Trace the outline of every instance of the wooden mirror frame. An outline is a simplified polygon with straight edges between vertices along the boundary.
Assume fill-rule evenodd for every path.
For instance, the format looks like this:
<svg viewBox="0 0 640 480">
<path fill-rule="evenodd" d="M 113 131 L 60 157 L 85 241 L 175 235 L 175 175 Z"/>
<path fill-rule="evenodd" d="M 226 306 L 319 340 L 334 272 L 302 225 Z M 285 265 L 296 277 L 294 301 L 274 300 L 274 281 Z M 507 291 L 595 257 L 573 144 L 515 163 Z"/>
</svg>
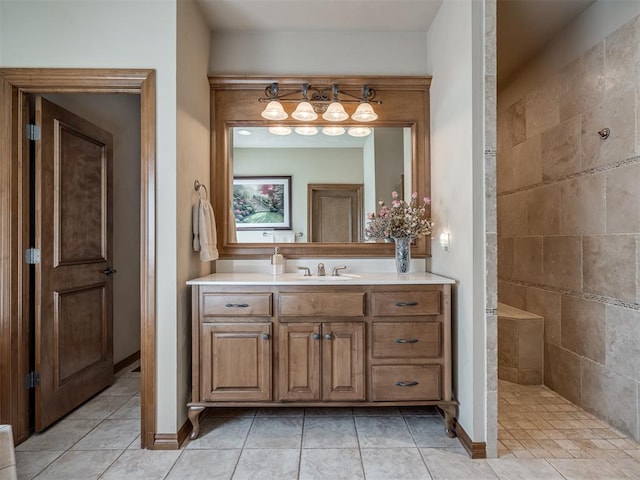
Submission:
<svg viewBox="0 0 640 480">
<path fill-rule="evenodd" d="M 265 105 L 257 100 L 265 95 L 265 88 L 275 82 L 279 83 L 281 94 L 300 89 L 302 84 L 329 86 L 336 84 L 343 90 L 358 93 L 364 84 L 376 90 L 376 99 L 384 102 L 374 107 L 380 118 L 367 124 L 372 127 L 412 127 L 412 192 L 418 192 L 420 198 L 430 195 L 429 89 L 432 77 L 348 77 L 334 76 L 290 77 L 261 77 L 209 76 L 210 89 L 211 133 L 211 169 L 212 201 L 215 212 L 219 254 L 221 259 L 244 258 L 263 258 L 273 253 L 273 246 L 278 245 L 281 253 L 289 258 L 310 257 L 388 257 L 393 255 L 393 245 L 388 243 L 231 243 L 229 230 L 231 210 L 232 177 L 230 128 L 240 126 L 268 126 L 274 123 L 260 117 Z M 412 255 L 416 257 L 430 256 L 430 237 L 420 237 L 412 247 Z M 295 126 L 301 123 L 290 118 L 277 124 Z M 329 124 L 320 118 L 311 123 L 317 126 Z M 354 121 L 348 120 L 341 125 L 353 125 Z"/>
</svg>

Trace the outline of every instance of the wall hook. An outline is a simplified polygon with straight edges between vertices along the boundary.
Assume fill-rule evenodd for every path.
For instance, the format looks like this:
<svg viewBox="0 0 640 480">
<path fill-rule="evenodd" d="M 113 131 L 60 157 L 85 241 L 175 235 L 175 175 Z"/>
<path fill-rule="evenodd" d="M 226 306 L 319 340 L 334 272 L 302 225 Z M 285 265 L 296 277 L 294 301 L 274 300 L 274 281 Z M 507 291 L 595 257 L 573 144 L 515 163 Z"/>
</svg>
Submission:
<svg viewBox="0 0 640 480">
<path fill-rule="evenodd" d="M 609 128 L 603 128 L 602 130 L 598 131 L 598 133 L 601 139 L 606 139 L 610 136 L 610 132 L 611 133 Z"/>
</svg>

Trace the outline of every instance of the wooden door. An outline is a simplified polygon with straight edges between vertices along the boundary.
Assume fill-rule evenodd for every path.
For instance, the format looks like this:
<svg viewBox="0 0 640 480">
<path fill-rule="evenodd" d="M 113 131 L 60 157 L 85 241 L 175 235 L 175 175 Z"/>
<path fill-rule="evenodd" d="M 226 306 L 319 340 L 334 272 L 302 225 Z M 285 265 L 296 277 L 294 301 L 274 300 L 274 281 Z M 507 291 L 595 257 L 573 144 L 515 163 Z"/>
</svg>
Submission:
<svg viewBox="0 0 640 480">
<path fill-rule="evenodd" d="M 35 430 L 40 431 L 112 383 L 113 377 L 112 301 L 112 135 L 96 126 L 42 98 L 36 97 L 36 123 L 41 128 L 41 140 L 36 142 L 35 179 L 35 241 L 42 258 L 35 268 L 35 368 L 40 378 L 40 384 L 35 391 Z"/>
<path fill-rule="evenodd" d="M 328 242 L 332 243 L 359 242 L 362 237 L 362 225 L 363 221 L 362 204 L 362 184 L 309 184 L 308 189 L 308 238 L 312 242 Z"/>
<path fill-rule="evenodd" d="M 290 401 L 299 400 L 309 401 L 320 399 L 320 363 L 321 331 L 320 325 L 315 323 L 282 323 L 279 327 L 279 392 L 280 400 Z"/>
<path fill-rule="evenodd" d="M 346 322 L 342 323 L 326 323 L 322 325 L 323 342 L 322 363 L 322 369 L 323 399 L 333 401 L 348 401 L 365 400 L 365 367 L 364 342 L 365 324 L 358 322 Z"/>
<path fill-rule="evenodd" d="M 201 327 L 200 337 L 201 345 L 201 397 L 203 401 L 248 401 L 271 400 L 271 323 L 203 323 Z"/>
</svg>

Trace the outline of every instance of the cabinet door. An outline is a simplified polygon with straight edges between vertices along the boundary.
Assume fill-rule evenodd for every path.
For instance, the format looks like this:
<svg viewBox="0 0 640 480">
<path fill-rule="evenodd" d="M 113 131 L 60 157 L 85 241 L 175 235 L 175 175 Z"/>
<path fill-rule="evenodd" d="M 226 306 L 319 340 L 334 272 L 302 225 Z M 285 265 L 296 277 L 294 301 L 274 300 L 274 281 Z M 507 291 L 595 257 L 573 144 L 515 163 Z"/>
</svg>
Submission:
<svg viewBox="0 0 640 480">
<path fill-rule="evenodd" d="M 308 401 L 320 399 L 320 349 L 321 337 L 319 324 L 309 323 L 296 323 L 288 324 L 282 323 L 279 327 L 279 394 L 280 400 L 288 401 L 301 400 Z"/>
<path fill-rule="evenodd" d="M 201 396 L 204 401 L 254 401 L 271 399 L 271 323 L 241 323 L 233 324 L 207 323 L 201 325 Z"/>
<path fill-rule="evenodd" d="M 365 360 L 364 349 L 364 337 L 365 327 L 364 323 L 350 322 L 346 323 L 326 323 L 322 325 L 323 343 L 323 351 L 322 355 L 323 369 L 322 380 L 323 400 L 338 401 L 353 401 L 365 399 L 364 371 Z"/>
</svg>

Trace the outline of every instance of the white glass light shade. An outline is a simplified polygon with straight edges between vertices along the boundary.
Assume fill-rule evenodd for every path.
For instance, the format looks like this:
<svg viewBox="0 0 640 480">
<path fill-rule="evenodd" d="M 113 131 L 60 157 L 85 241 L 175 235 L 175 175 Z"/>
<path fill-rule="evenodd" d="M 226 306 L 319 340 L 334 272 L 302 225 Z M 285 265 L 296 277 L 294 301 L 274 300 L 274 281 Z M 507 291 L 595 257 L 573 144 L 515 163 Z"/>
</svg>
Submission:
<svg viewBox="0 0 640 480">
<path fill-rule="evenodd" d="M 349 116 L 344 109 L 344 107 L 338 102 L 334 102 L 329 105 L 327 109 L 322 116 L 324 120 L 330 121 L 334 121 L 338 122 L 343 121 L 349 118 Z"/>
<path fill-rule="evenodd" d="M 281 103 L 277 101 L 270 101 L 267 105 L 265 109 L 261 114 L 262 117 L 269 120 L 282 120 L 286 119 L 289 115 L 285 112 Z"/>
<path fill-rule="evenodd" d="M 351 118 L 356 121 L 361 122 L 368 122 L 375 121 L 378 117 L 370 103 L 360 103 Z"/>
<path fill-rule="evenodd" d="M 339 136 L 344 134 L 345 132 L 345 128 L 340 126 L 328 126 L 330 127 L 325 127 L 322 129 L 322 133 L 329 136 Z"/>
<path fill-rule="evenodd" d="M 299 103 L 296 109 L 292 114 L 292 117 L 297 120 L 304 121 L 312 121 L 318 118 L 317 114 L 314 110 L 312 105 L 308 102 L 304 101 Z"/>
<path fill-rule="evenodd" d="M 348 129 L 348 133 L 350 136 L 357 137 L 364 137 L 370 135 L 371 131 L 369 127 L 365 127 L 359 126 L 357 127 L 352 127 Z"/>
<path fill-rule="evenodd" d="M 268 128 L 269 133 L 276 135 L 282 135 L 282 136 L 291 134 L 293 130 L 289 127 L 285 126 L 273 126 Z"/>
<path fill-rule="evenodd" d="M 312 126 L 301 126 L 295 128 L 295 132 L 300 135 L 308 136 L 315 135 L 318 133 L 318 129 L 316 127 Z"/>
</svg>

